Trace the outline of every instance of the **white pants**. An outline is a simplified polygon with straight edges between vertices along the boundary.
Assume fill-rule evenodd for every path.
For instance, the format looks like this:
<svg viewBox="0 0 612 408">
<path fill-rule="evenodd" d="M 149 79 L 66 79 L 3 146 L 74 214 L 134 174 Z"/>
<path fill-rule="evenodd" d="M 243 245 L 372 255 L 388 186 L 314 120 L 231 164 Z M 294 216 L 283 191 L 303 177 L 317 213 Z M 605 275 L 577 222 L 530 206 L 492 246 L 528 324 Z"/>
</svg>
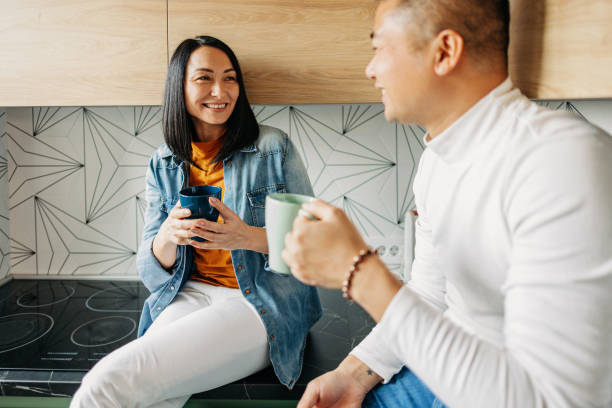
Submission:
<svg viewBox="0 0 612 408">
<path fill-rule="evenodd" d="M 214 286 L 190 280 L 171 303 L 154 322 L 145 335 L 116 350 L 101 360 L 86 374 L 69 407 L 103 408 L 116 407 L 182 407 L 192 394 L 215 388 L 247 376 L 270 365 L 266 330 L 256 310 L 242 295 L 240 290 Z"/>
</svg>

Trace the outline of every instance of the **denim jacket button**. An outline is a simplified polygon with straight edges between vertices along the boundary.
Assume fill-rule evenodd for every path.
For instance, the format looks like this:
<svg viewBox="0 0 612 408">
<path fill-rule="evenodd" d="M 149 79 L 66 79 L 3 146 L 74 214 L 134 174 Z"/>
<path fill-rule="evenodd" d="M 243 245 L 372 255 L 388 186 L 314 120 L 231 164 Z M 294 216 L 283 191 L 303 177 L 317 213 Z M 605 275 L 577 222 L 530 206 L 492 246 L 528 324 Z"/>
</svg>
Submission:
<svg viewBox="0 0 612 408">
<path fill-rule="evenodd" d="M 266 311 L 262 309 L 261 311 L 260 309 L 260 314 L 263 315 L 267 312 Z"/>
<path fill-rule="evenodd" d="M 270 335 L 270 340 L 274 340 L 274 335 Z"/>
<path fill-rule="evenodd" d="M 245 294 L 250 294 L 251 293 L 250 289 L 246 289 L 245 292 Z"/>
<path fill-rule="evenodd" d="M 237 268 L 237 269 L 241 270 L 243 268 L 242 265 L 238 265 Z"/>
<path fill-rule="evenodd" d="M 173 290 L 176 288 L 174 286 L 170 286 L 170 290 L 174 291 Z"/>
<path fill-rule="evenodd" d="M 158 312 L 159 311 L 162 309 L 159 305 L 157 308 Z"/>
</svg>

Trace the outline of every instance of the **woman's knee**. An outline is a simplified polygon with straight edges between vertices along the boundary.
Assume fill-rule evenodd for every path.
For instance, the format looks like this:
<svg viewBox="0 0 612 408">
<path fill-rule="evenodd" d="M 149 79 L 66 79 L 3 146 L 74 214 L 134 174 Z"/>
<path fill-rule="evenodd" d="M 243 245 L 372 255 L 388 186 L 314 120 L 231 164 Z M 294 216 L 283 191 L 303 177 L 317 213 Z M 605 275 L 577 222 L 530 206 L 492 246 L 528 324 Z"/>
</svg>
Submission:
<svg viewBox="0 0 612 408">
<path fill-rule="evenodd" d="M 139 384 L 144 377 L 133 370 L 139 365 L 132 361 L 126 361 L 125 356 L 116 356 L 112 354 L 101 360 L 84 376 L 80 387 L 75 396 L 75 400 L 80 403 L 74 407 L 136 407 L 148 405 L 152 396 L 151 390 L 147 390 L 145 384 Z"/>
</svg>

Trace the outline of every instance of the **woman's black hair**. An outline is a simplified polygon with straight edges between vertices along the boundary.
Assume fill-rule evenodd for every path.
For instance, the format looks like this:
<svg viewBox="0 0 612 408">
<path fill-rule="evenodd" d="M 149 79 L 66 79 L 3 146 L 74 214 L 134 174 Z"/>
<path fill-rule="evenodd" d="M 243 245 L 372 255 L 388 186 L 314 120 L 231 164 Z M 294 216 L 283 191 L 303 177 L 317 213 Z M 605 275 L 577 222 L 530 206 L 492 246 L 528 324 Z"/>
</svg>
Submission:
<svg viewBox="0 0 612 408">
<path fill-rule="evenodd" d="M 221 161 L 232 153 L 252 144 L 256 141 L 259 135 L 259 127 L 246 95 L 242 73 L 237 58 L 228 45 L 216 38 L 209 36 L 199 36 L 193 39 L 185 39 L 175 50 L 169 63 L 165 86 L 163 106 L 162 125 L 165 143 L 177 158 L 198 167 L 193 161 L 191 144 L 195 131 L 192 121 L 187 111 L 184 96 L 184 82 L 187 63 L 190 56 L 193 51 L 203 46 L 210 46 L 221 50 L 227 55 L 236 73 L 236 77 L 239 85 L 239 95 L 232 113 L 226 123 L 227 129 L 224 135 L 224 143 L 220 151 L 212 161 L 214 163 Z"/>
</svg>

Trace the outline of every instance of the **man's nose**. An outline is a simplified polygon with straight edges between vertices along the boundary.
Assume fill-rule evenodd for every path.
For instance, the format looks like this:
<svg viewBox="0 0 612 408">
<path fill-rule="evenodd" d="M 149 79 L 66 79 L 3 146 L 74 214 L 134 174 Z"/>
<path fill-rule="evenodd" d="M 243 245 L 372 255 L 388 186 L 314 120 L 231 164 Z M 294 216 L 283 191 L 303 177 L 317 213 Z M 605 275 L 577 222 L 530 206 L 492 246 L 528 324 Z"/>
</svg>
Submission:
<svg viewBox="0 0 612 408">
<path fill-rule="evenodd" d="M 374 80 L 376 79 L 374 69 L 374 63 L 373 65 L 374 59 L 372 59 L 368 64 L 365 69 L 365 73 L 366 77 L 372 80 Z"/>
</svg>

